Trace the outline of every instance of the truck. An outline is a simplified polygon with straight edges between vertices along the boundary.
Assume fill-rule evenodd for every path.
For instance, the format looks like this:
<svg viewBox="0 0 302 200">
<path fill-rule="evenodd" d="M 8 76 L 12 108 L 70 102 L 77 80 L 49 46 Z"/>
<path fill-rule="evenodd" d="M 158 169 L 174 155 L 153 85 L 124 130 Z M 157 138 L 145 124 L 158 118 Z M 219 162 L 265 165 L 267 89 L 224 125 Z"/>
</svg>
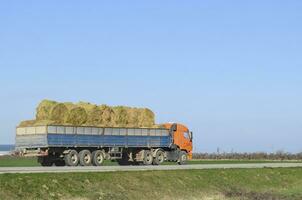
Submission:
<svg viewBox="0 0 302 200">
<path fill-rule="evenodd" d="M 106 127 L 71 126 L 53 125 L 22 127 L 16 127 L 16 150 L 21 156 L 36 157 L 39 163 L 43 166 L 72 166 L 102 166 L 105 160 L 117 161 L 119 165 L 160 165 L 165 161 L 176 162 L 181 165 L 186 164 L 188 160 L 192 159 L 193 141 L 193 134 L 185 125 L 174 123 L 166 123 L 160 128 L 128 128 Z"/>
</svg>

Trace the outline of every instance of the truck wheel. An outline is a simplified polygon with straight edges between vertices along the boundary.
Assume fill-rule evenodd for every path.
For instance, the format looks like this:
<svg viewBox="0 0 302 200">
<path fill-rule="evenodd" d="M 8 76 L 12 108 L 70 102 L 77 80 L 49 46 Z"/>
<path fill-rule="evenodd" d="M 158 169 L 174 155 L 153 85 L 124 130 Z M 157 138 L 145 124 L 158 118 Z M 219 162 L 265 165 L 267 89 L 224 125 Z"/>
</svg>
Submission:
<svg viewBox="0 0 302 200">
<path fill-rule="evenodd" d="M 62 167 L 66 165 L 64 160 L 57 160 L 54 162 L 55 166 Z"/>
<path fill-rule="evenodd" d="M 131 163 L 130 161 L 130 165 L 134 166 L 138 166 L 142 164 L 141 163 L 136 161 L 132 161 Z"/>
<path fill-rule="evenodd" d="M 83 166 L 90 166 L 92 163 L 92 156 L 89 150 L 83 150 L 79 153 L 79 157 L 80 165 Z"/>
<path fill-rule="evenodd" d="M 132 163 L 129 161 L 129 157 L 127 153 L 123 153 L 122 158 L 123 159 L 118 159 L 117 161 L 119 165 L 124 166 L 129 165 Z"/>
<path fill-rule="evenodd" d="M 66 154 L 64 159 L 67 166 L 77 166 L 79 163 L 79 156 L 77 152 L 78 151 L 72 150 L 67 154 Z"/>
<path fill-rule="evenodd" d="M 104 162 L 104 155 L 102 151 L 98 150 L 96 152 L 95 150 L 92 154 L 92 162 L 94 166 L 102 166 Z"/>
<path fill-rule="evenodd" d="M 187 164 L 188 156 L 186 152 L 182 151 L 181 151 L 179 155 L 178 165 L 179 163 L 179 165 L 183 165 Z"/>
<path fill-rule="evenodd" d="M 44 162 L 40 164 L 42 165 L 40 166 L 46 167 L 50 167 L 54 164 L 51 162 Z"/>
<path fill-rule="evenodd" d="M 153 156 L 151 152 L 151 151 L 146 150 L 144 153 L 144 157 L 143 162 L 144 165 L 151 165 L 153 161 Z"/>
<path fill-rule="evenodd" d="M 117 163 L 121 166 L 123 166 L 132 165 L 130 164 L 132 163 L 127 160 L 123 159 L 119 159 L 118 161 L 117 159 Z"/>
<path fill-rule="evenodd" d="M 49 157 L 40 157 L 39 156 L 38 161 L 41 165 L 41 166 L 45 167 L 49 167 L 53 165 L 53 163 Z"/>
<path fill-rule="evenodd" d="M 157 151 L 156 155 L 153 161 L 153 165 L 161 165 L 164 161 L 165 158 L 164 153 L 164 152 L 160 150 L 158 151 Z"/>
</svg>

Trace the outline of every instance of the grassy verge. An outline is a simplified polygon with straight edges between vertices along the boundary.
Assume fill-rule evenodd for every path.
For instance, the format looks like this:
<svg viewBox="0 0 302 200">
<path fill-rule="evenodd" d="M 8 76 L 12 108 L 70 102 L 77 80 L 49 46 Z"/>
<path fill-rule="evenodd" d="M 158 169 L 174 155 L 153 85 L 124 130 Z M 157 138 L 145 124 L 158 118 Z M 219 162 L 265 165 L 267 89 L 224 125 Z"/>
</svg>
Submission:
<svg viewBox="0 0 302 200">
<path fill-rule="evenodd" d="M 0 167 L 29 167 L 40 166 L 37 162 L 37 158 L 24 158 L 20 157 L 2 156 L 4 157 L 0 157 Z M 193 160 L 188 163 L 189 164 L 237 164 L 256 163 L 279 163 L 298 162 L 302 162 L 302 161 L 279 161 L 259 160 Z M 105 161 L 104 165 L 107 166 L 113 166 L 117 165 L 117 162 Z M 177 163 L 169 162 L 165 162 L 164 165 L 177 165 Z"/>
<path fill-rule="evenodd" d="M 132 172 L 98 173 L 43 174 L 8 174 L 0 175 L 0 199 L 12 200 L 15 199 L 58 199 L 63 200 L 76 199 L 80 200 L 113 199 L 137 200 L 144 199 L 164 199 L 168 200 L 173 199 L 239 199 L 287 199 L 289 200 L 302 199 L 302 168 L 295 168 L 293 169 L 255 169 L 209 170 L 166 171 Z"/>
<path fill-rule="evenodd" d="M 31 158 L 19 157 L 5 156 L 1 156 L 0 159 L 0 167 L 28 167 L 39 166 L 37 162 L 37 158 Z"/>
</svg>

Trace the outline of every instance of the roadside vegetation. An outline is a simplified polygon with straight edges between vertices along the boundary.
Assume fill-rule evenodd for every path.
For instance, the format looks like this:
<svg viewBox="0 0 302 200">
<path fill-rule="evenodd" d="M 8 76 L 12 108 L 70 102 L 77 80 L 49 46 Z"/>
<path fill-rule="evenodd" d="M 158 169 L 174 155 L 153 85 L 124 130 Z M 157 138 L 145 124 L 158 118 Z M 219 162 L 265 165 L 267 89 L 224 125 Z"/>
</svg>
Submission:
<svg viewBox="0 0 302 200">
<path fill-rule="evenodd" d="M 274 199 L 295 200 L 302 199 L 302 168 L 292 168 L 290 169 L 240 169 L 218 170 L 200 170 L 166 171 L 130 172 L 86 173 L 41 174 L 6 174 L 0 175 L 0 199 L 12 200 L 15 199 L 54 199 L 63 200 L 76 199 L 80 200 L 123 199 L 127 200 L 154 199 L 215 199 L 219 200 L 223 199 L 227 200 L 234 199 L 256 199 L 260 200 Z"/>
<path fill-rule="evenodd" d="M 286 160 L 301 160 L 302 162 L 302 152 L 300 153 L 291 153 L 280 151 L 278 151 L 274 153 L 256 152 L 250 153 L 235 153 L 237 152 L 229 153 L 226 152 L 222 153 L 194 153 L 193 156 L 194 159 L 207 159 L 226 160 L 224 159 L 233 160 L 275 160 L 279 161 Z"/>
<path fill-rule="evenodd" d="M 219 160 L 213 159 L 209 159 L 207 160 L 196 160 L 188 161 L 188 164 L 238 164 L 259 163 L 297 163 L 302 162 L 302 161 L 294 160 L 235 160 L 229 159 L 231 160 L 225 159 L 227 160 L 221 159 L 217 159 Z M 33 157 L 28 157 L 8 156 L 0 156 L 0 167 L 31 167 L 42 166 L 37 162 L 37 158 Z M 114 166 L 118 165 L 117 162 L 105 161 L 103 166 Z M 162 165 L 177 165 L 177 163 L 173 162 L 166 162 Z"/>
</svg>

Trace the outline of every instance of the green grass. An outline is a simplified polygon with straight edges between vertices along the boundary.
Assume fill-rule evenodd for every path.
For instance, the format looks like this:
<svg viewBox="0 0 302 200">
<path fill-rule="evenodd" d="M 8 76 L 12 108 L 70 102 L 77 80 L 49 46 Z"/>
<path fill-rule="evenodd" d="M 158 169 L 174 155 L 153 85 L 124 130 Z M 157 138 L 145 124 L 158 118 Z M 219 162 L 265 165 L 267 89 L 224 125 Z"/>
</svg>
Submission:
<svg viewBox="0 0 302 200">
<path fill-rule="evenodd" d="M 288 161 L 290 160 L 282 161 L 264 160 L 192 160 L 187 162 L 189 163 L 187 164 L 241 164 L 258 163 L 301 163 L 302 161 Z M 174 164 L 176 163 L 166 162 L 165 165 Z"/>
<path fill-rule="evenodd" d="M 63 199 L 61 200 L 76 199 L 94 200 L 101 199 L 123 199 L 127 200 L 154 199 L 218 199 L 280 199 L 297 200 L 302 199 L 302 168 L 292 168 L 290 169 L 241 169 L 219 170 L 158 171 L 138 172 L 119 172 L 97 173 L 74 173 L 52 174 L 6 174 L 0 175 L 0 199 L 12 200 L 15 199 Z"/>
<path fill-rule="evenodd" d="M 29 158 L 17 157 L 3 156 L 5 157 L 0 157 L 0 167 L 27 167 L 40 166 L 37 162 L 37 158 Z M 285 163 L 292 162 L 302 162 L 302 161 L 279 161 L 259 160 L 193 160 L 188 162 L 188 164 L 237 164 L 256 163 L 269 163 L 276 162 L 280 163 L 281 162 Z M 104 165 L 107 166 L 111 166 L 118 165 L 116 162 L 106 161 L 105 161 Z M 178 163 L 170 162 L 165 162 L 164 165 L 175 165 Z"/>
<path fill-rule="evenodd" d="M 2 156 L 1 158 L 0 156 L 0 167 L 28 167 L 39 166 L 37 162 L 37 158 L 33 158 L 17 157 L 6 156 Z"/>
</svg>

